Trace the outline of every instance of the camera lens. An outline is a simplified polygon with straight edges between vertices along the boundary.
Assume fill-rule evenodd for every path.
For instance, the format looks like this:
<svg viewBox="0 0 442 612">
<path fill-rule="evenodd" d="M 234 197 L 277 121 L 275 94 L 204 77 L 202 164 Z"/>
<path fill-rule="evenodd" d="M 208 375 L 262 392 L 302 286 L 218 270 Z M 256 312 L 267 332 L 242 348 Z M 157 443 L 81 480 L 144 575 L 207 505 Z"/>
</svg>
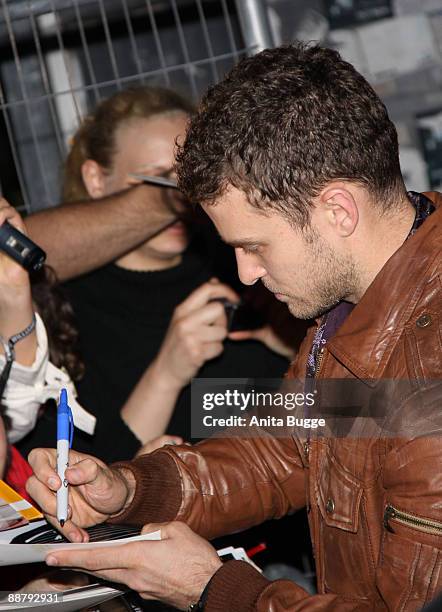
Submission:
<svg viewBox="0 0 442 612">
<path fill-rule="evenodd" d="M 37 271 L 42 268 L 46 258 L 46 255 L 44 251 L 38 247 L 37 247 L 31 251 L 23 261 L 23 266 L 26 270 L 31 271 Z"/>
</svg>

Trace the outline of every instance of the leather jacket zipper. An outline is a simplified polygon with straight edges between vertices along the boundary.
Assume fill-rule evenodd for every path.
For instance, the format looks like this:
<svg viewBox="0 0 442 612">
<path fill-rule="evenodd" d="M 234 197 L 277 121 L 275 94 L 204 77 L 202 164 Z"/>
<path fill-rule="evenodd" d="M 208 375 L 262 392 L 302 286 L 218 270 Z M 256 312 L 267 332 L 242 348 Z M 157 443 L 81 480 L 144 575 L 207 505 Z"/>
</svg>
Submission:
<svg viewBox="0 0 442 612">
<path fill-rule="evenodd" d="M 315 371 L 315 378 L 317 377 L 320 371 L 324 354 L 325 349 L 322 347 L 319 352 L 317 356 L 317 359 Z"/>
<path fill-rule="evenodd" d="M 422 518 L 415 515 L 398 510 L 390 504 L 388 504 L 385 509 L 384 516 L 384 525 L 388 531 L 395 533 L 390 524 L 391 520 L 396 521 L 405 525 L 416 529 L 423 532 L 435 535 L 442 535 L 442 522 Z"/>
<path fill-rule="evenodd" d="M 323 346 L 319 351 L 317 357 L 315 371 L 315 378 L 317 377 L 320 371 L 325 350 Z M 310 455 L 310 431 L 309 429 L 307 440 L 303 444 L 304 455 L 307 463 L 309 463 Z"/>
<path fill-rule="evenodd" d="M 310 443 L 308 439 L 303 445 L 303 446 L 304 453 L 307 463 L 309 459 L 310 447 Z"/>
</svg>

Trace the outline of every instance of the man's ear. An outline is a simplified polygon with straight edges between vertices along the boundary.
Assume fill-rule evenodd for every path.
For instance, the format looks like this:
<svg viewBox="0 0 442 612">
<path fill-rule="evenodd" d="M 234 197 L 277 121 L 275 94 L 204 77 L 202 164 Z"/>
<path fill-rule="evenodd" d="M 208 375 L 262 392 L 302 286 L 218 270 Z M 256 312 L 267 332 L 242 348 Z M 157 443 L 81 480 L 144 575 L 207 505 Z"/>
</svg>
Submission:
<svg viewBox="0 0 442 612">
<path fill-rule="evenodd" d="M 94 199 L 99 198 L 104 196 L 104 174 L 102 168 L 95 160 L 88 159 L 81 165 L 81 171 L 83 182 L 90 197 Z"/>
<path fill-rule="evenodd" d="M 345 183 L 340 182 L 336 182 L 324 188 L 319 195 L 319 204 L 322 210 L 325 215 L 326 221 L 340 237 L 347 237 L 353 234 L 359 222 L 359 212 L 357 202 L 353 191 L 350 186 Z"/>
</svg>

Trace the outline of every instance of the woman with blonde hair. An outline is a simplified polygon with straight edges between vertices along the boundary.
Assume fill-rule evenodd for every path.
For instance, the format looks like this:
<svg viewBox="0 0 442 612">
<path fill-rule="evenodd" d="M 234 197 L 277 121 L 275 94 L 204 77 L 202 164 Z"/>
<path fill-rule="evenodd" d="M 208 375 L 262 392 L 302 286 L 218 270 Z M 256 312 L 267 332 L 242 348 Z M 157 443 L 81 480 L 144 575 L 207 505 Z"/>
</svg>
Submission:
<svg viewBox="0 0 442 612">
<path fill-rule="evenodd" d="M 67 283 L 65 287 L 77 318 L 85 375 L 77 385 L 81 404 L 97 417 L 95 436 L 77 435 L 73 447 L 110 461 L 129 458 L 151 441 L 167 432 L 168 436 L 161 440 L 190 439 L 190 399 L 189 382 L 195 375 L 207 377 L 277 377 L 283 374 L 287 366 L 286 358 L 276 355 L 263 345 L 249 341 L 236 343 L 228 339 L 227 321 L 221 300 L 238 301 L 238 294 L 214 277 L 212 265 L 206 253 L 196 248 L 188 223 L 179 220 L 112 263 Z M 64 169 L 63 196 L 65 201 L 102 198 L 136 184 L 133 174 L 149 174 L 174 179 L 174 144 L 183 137 L 192 105 L 174 91 L 156 87 L 139 87 L 120 92 L 101 103 L 76 132 Z M 52 427 L 41 419 L 33 435 L 26 441 L 27 449 L 53 443 Z M 118 218 L 109 218 L 109 223 L 116 224 L 125 232 L 125 212 Z M 172 192 L 169 197 L 179 200 L 179 192 Z"/>
</svg>

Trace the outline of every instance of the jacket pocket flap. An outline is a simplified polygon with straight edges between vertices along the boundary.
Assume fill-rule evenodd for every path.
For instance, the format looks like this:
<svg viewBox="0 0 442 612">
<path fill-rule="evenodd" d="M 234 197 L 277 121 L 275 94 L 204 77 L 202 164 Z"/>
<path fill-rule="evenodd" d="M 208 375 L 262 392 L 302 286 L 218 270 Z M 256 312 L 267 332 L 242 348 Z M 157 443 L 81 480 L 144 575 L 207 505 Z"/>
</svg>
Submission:
<svg viewBox="0 0 442 612">
<path fill-rule="evenodd" d="M 332 456 L 327 456 L 322 466 L 318 486 L 318 504 L 324 521 L 327 525 L 355 533 L 357 532 L 359 519 L 359 508 L 363 492 L 361 484 L 351 475 L 343 470 Z"/>
</svg>

